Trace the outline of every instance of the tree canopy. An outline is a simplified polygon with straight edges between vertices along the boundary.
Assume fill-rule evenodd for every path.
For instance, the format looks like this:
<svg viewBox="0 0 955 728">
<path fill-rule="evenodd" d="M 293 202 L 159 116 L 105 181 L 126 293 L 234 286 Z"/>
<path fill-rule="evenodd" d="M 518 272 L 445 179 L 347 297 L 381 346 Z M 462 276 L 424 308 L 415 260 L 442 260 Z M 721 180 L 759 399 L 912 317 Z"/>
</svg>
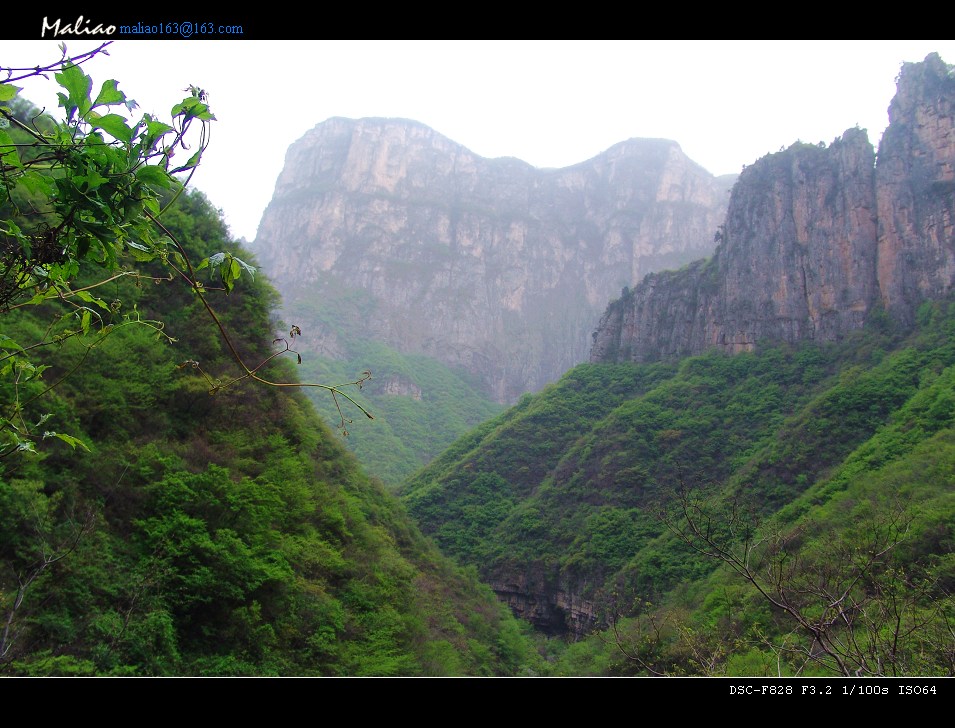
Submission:
<svg viewBox="0 0 955 728">
<path fill-rule="evenodd" d="M 6 81 L 0 84 L 0 285 L 0 315 L 31 306 L 55 307 L 59 315 L 34 340 L 18 340 L 0 333 L 0 373 L 11 385 L 11 396 L 0 412 L 0 460 L 36 450 L 38 443 L 53 436 L 75 447 L 84 444 L 74 436 L 45 428 L 48 412 L 29 416 L 25 407 L 41 394 L 25 398 L 23 387 L 42 378 L 47 368 L 36 356 L 69 338 L 82 338 L 89 354 L 118 329 L 129 326 L 144 326 L 160 337 L 170 337 L 162 320 L 146 318 L 119 298 L 106 299 L 102 287 L 121 278 L 184 286 L 202 305 L 241 371 L 226 379 L 206 370 L 194 356 L 182 362 L 204 377 L 212 394 L 247 377 L 271 386 L 318 387 L 331 393 L 344 433 L 349 420 L 341 409 L 343 398 L 371 418 L 341 387 L 361 384 L 371 376 L 368 371 L 346 385 L 305 384 L 265 378 L 265 367 L 280 355 L 296 354 L 291 344 L 300 330 L 292 325 L 287 336 L 275 340 L 276 349 L 250 364 L 220 320 L 210 299 L 214 293 L 231 293 L 241 276 L 253 277 L 256 269 L 230 249 L 207 251 L 197 260 L 165 222 L 165 214 L 184 192 L 208 145 L 213 116 L 205 90 L 190 84 L 182 101 L 174 105 L 165 121 L 150 114 L 134 115 L 137 106 L 113 79 L 104 81 L 94 95 L 94 80 L 83 71 L 83 64 L 108 51 L 109 42 L 79 56 L 69 58 L 65 44 L 60 45 L 62 56 L 50 64 L 24 69 L 5 69 Z M 62 119 L 43 114 L 18 96 L 16 81 L 38 76 L 55 79 Z"/>
</svg>

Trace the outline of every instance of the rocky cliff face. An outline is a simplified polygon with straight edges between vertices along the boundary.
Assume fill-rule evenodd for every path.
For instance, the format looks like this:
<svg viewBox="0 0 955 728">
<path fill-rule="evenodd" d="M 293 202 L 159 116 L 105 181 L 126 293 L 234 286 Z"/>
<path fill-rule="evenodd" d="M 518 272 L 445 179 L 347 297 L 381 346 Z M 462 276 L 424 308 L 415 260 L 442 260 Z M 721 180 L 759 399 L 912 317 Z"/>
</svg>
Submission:
<svg viewBox="0 0 955 728">
<path fill-rule="evenodd" d="M 889 108 L 890 123 L 880 143 L 876 186 L 878 207 L 878 268 L 881 296 L 888 308 L 907 320 L 921 300 L 939 298 L 951 290 L 955 273 L 955 120 L 955 72 L 933 53 L 920 64 L 906 64 L 900 74 L 897 93 Z"/>
<path fill-rule="evenodd" d="M 254 247 L 265 272 L 285 294 L 287 317 L 303 328 L 314 350 L 334 355 L 348 345 L 339 332 L 374 337 L 403 352 L 423 353 L 479 376 L 491 397 L 505 403 L 554 379 L 587 356 L 590 334 L 610 293 L 652 271 L 684 263 L 712 251 L 714 232 L 725 213 L 732 178 L 715 178 L 686 157 L 676 143 L 663 140 L 629 140 L 588 161 L 563 170 L 538 170 L 516 159 L 484 159 L 419 123 L 404 120 L 335 118 L 318 125 L 290 148 L 272 200 L 261 222 Z"/>
<path fill-rule="evenodd" d="M 864 130 L 851 129 L 827 148 L 801 144 L 766 157 L 744 170 L 733 190 L 720 245 L 711 260 L 695 262 L 682 270 L 647 276 L 641 284 L 608 307 L 594 335 L 591 361 L 644 361 L 699 353 L 714 347 L 732 353 L 752 349 L 760 339 L 833 341 L 862 326 L 872 307 L 883 307 L 899 320 L 911 320 L 918 303 L 950 292 L 955 275 L 955 75 L 934 53 L 922 63 L 904 65 L 898 81 L 898 92 L 889 109 L 890 122 L 881 143 L 877 162 Z"/>
<path fill-rule="evenodd" d="M 539 565 L 535 564 L 523 569 L 508 570 L 491 578 L 488 583 L 500 600 L 507 604 L 515 615 L 531 623 L 539 630 L 547 634 L 565 634 L 586 635 L 598 624 L 597 608 L 594 602 L 579 595 L 582 585 L 556 570 L 549 574 Z"/>
</svg>

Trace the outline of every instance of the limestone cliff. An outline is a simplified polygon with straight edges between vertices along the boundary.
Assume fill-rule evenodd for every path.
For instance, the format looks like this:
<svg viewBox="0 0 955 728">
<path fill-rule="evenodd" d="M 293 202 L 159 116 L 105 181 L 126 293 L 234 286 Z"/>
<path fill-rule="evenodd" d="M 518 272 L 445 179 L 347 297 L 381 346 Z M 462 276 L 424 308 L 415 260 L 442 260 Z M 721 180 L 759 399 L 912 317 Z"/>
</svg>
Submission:
<svg viewBox="0 0 955 728">
<path fill-rule="evenodd" d="M 881 294 L 887 308 L 908 319 L 921 300 L 938 298 L 950 291 L 955 277 L 955 124 L 955 72 L 933 53 L 920 64 L 905 64 L 899 76 L 897 93 L 889 108 L 890 123 L 880 143 L 876 184 L 879 222 L 878 269 Z"/>
<path fill-rule="evenodd" d="M 852 129 L 827 147 L 799 144 L 762 159 L 743 171 L 732 193 L 720 244 L 710 261 L 698 261 L 678 271 L 651 275 L 608 307 L 594 335 L 591 361 L 644 361 L 699 353 L 714 347 L 730 353 L 752 349 L 760 339 L 793 342 L 803 340 L 833 341 L 860 327 L 875 306 L 883 307 L 899 320 L 911 320 L 920 301 L 943 296 L 952 289 L 955 272 L 955 77 L 935 53 L 922 63 L 903 66 L 876 164 L 875 154 L 864 130 Z"/>
<path fill-rule="evenodd" d="M 587 586 L 585 582 L 579 584 L 571 577 L 556 570 L 550 573 L 538 564 L 532 564 L 520 569 L 503 569 L 492 575 L 488 582 L 499 599 L 508 605 L 515 615 L 531 623 L 539 630 L 547 634 L 565 634 L 569 632 L 578 636 L 589 634 L 599 622 L 596 605 L 590 600 L 580 595 L 580 591 Z"/>
<path fill-rule="evenodd" d="M 591 332 L 611 293 L 651 271 L 680 264 L 711 252 L 716 228 L 724 216 L 731 178 L 715 178 L 686 157 L 674 141 L 637 139 L 618 144 L 592 160 L 564 169 L 540 170 L 515 159 L 484 159 L 419 123 L 400 119 L 334 119 L 319 124 L 290 148 L 272 200 L 263 217 L 254 246 L 265 272 L 285 294 L 286 317 L 302 327 L 313 350 L 333 355 L 348 345 L 339 332 L 376 338 L 403 352 L 421 353 L 479 376 L 489 395 L 500 402 L 512 402 L 524 391 L 536 390 L 586 358 Z"/>
</svg>

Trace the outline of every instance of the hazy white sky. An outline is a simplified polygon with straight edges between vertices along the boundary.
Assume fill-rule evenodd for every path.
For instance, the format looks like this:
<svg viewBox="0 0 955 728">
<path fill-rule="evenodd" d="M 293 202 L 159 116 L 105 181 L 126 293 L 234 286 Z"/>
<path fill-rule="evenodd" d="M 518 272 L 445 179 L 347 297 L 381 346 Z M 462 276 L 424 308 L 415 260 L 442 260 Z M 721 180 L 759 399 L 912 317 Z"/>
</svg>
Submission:
<svg viewBox="0 0 955 728">
<path fill-rule="evenodd" d="M 895 78 L 902 62 L 920 61 L 934 50 L 949 64 L 955 64 L 955 41 L 187 41 L 117 41 L 104 56 L 84 66 L 97 87 L 110 77 L 146 111 L 165 117 L 190 83 L 207 89 L 215 116 L 211 147 L 193 181 L 224 213 L 234 235 L 253 240 L 261 215 L 270 199 L 289 144 L 329 116 L 414 118 L 484 157 L 514 156 L 540 167 L 562 167 L 589 159 L 617 142 L 636 136 L 675 139 L 688 156 L 715 174 L 734 173 L 762 156 L 798 141 L 828 143 L 858 123 L 876 144 L 887 123 L 886 110 L 895 90 Z M 59 58 L 56 41 L 0 41 L 0 66 L 37 66 Z M 29 100 L 56 111 L 55 83 L 40 81 L 21 83 Z M 71 56 L 92 49 L 96 43 L 67 41 Z"/>
</svg>

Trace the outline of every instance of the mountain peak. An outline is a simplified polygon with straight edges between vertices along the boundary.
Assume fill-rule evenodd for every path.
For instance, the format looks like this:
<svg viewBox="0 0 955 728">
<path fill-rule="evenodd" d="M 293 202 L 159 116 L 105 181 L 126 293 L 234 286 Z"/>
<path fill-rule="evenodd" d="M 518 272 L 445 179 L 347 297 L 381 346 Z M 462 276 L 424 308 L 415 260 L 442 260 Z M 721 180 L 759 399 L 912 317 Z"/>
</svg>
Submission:
<svg viewBox="0 0 955 728">
<path fill-rule="evenodd" d="M 562 169 L 540 170 L 514 158 L 486 159 L 414 120 L 373 118 L 353 120 L 334 118 L 318 125 L 290 148 L 272 200 L 262 220 L 255 246 L 265 271 L 287 292 L 286 305 L 315 330 L 336 311 L 339 320 L 404 353 L 424 354 L 474 375 L 497 402 L 514 402 L 523 392 L 536 390 L 586 358 L 589 335 L 609 294 L 647 272 L 711 252 L 714 229 L 725 211 L 727 185 L 687 159 L 674 141 L 629 139 L 586 162 Z M 315 348 L 340 350 L 326 341 Z"/>
<path fill-rule="evenodd" d="M 955 280 L 955 117 L 955 76 L 935 53 L 922 63 L 904 65 L 890 109 L 890 123 L 879 146 L 878 163 L 865 130 L 851 128 L 829 146 L 798 143 L 746 167 L 733 189 L 725 222 L 718 235 L 721 243 L 710 262 L 649 278 L 607 309 L 595 335 L 591 361 L 650 360 L 696 354 L 714 347 L 730 353 L 754 349 L 758 341 L 834 341 L 861 327 L 872 310 L 886 309 L 898 320 L 911 322 L 918 304 L 947 295 Z"/>
</svg>

